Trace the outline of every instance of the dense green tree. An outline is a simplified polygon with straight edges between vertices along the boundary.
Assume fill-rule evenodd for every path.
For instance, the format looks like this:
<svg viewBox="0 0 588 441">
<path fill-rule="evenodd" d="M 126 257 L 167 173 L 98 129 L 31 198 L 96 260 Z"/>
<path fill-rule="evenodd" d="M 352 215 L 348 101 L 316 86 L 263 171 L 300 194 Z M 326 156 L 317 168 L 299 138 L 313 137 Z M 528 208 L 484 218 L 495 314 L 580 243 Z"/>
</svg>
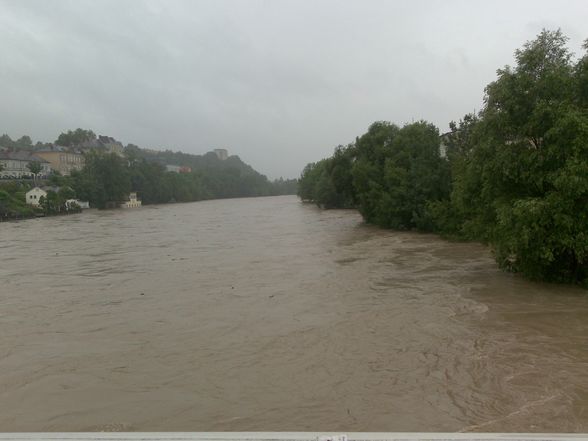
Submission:
<svg viewBox="0 0 588 441">
<path fill-rule="evenodd" d="M 381 199 L 389 198 L 385 194 L 384 169 L 386 161 L 391 154 L 390 146 L 392 141 L 400 130 L 398 126 L 384 121 L 372 123 L 366 133 L 356 139 L 355 145 L 356 159 L 352 167 L 353 183 L 358 210 L 368 222 L 384 225 L 391 224 L 382 210 L 387 203 Z"/>
<path fill-rule="evenodd" d="M 72 183 L 77 195 L 80 199 L 89 201 L 91 205 L 100 208 L 105 208 L 115 206 L 120 202 L 126 200 L 131 189 L 131 185 L 128 167 L 126 161 L 115 153 L 107 154 L 95 151 L 91 151 L 85 155 L 85 166 L 81 172 L 76 171 L 72 172 Z"/>
<path fill-rule="evenodd" d="M 31 149 L 33 145 L 33 141 L 32 140 L 28 135 L 24 135 L 15 142 L 15 146 L 20 149 Z"/>
<path fill-rule="evenodd" d="M 15 147 L 15 143 L 8 134 L 2 134 L 4 135 L 0 136 L 0 147 L 11 148 Z"/>
<path fill-rule="evenodd" d="M 394 125 L 379 123 L 372 125 L 366 134 L 357 140 L 356 145 L 358 157 L 353 169 L 354 182 L 360 211 L 367 221 L 383 226 L 401 229 L 419 228 L 431 230 L 432 226 L 427 211 L 427 204 L 448 198 L 450 187 L 449 165 L 440 155 L 440 145 L 438 129 L 432 125 L 422 121 L 406 125 L 400 129 Z"/>
<path fill-rule="evenodd" d="M 42 169 L 41 163 L 37 161 L 31 161 L 27 163 L 27 167 L 33 176 L 34 182 L 36 186 L 36 178 L 41 171 Z"/>
<path fill-rule="evenodd" d="M 298 183 L 298 179 L 284 179 L 281 177 L 271 182 L 271 186 L 270 193 L 272 195 L 292 195 L 297 193 Z"/>
<path fill-rule="evenodd" d="M 336 194 L 335 206 L 345 208 L 355 207 L 356 203 L 356 194 L 353 181 L 352 169 L 356 153 L 354 145 L 351 144 L 346 147 L 342 146 L 338 146 L 335 150 L 333 155 L 330 159 L 328 166 L 328 173 L 333 187 Z"/>
<path fill-rule="evenodd" d="M 9 219 L 30 217 L 33 216 L 35 211 L 33 207 L 25 203 L 25 192 L 30 188 L 27 184 L 20 182 L 2 182 L 0 185 L 0 220 Z"/>
<path fill-rule="evenodd" d="M 41 196 L 39 200 L 39 204 L 43 211 L 47 214 L 56 214 L 61 212 L 61 206 L 58 193 L 49 189 L 46 196 Z"/>
<path fill-rule="evenodd" d="M 45 214 L 58 214 L 72 211 L 73 207 L 67 206 L 67 200 L 75 198 L 75 193 L 73 189 L 67 186 L 65 186 L 58 189 L 58 191 L 48 190 L 46 197 L 41 197 L 39 201 L 41 207 Z"/>
<path fill-rule="evenodd" d="M 320 174 L 316 163 L 308 163 L 305 167 L 301 173 L 297 194 L 303 202 L 310 202 L 315 200 L 314 192 L 315 184 L 318 179 L 317 174 Z"/>
<path fill-rule="evenodd" d="M 302 173 L 299 183 L 298 192 L 299 197 L 304 201 L 309 202 L 314 202 L 318 205 L 325 208 L 342 208 L 345 206 L 344 199 L 344 195 L 338 192 L 332 177 L 333 162 L 332 157 L 306 166 Z"/>
<path fill-rule="evenodd" d="M 387 122 L 376 122 L 369 127 L 367 133 L 356 139 L 355 143 L 346 147 L 338 146 L 332 157 L 307 166 L 301 175 L 298 193 L 302 200 L 313 201 L 326 208 L 357 207 L 367 221 L 384 226 L 398 228 L 432 228 L 427 212 L 427 203 L 448 198 L 450 186 L 449 164 L 439 154 L 439 132 L 433 125 L 422 122 L 407 125 L 402 128 Z"/>
<path fill-rule="evenodd" d="M 95 140 L 97 135 L 91 130 L 87 130 L 79 128 L 73 131 L 69 130 L 60 134 L 55 142 L 57 145 L 70 147 L 73 146 L 79 146 L 85 142 Z"/>
<path fill-rule="evenodd" d="M 33 147 L 33 142 L 29 135 L 25 135 L 16 140 L 12 140 L 10 136 L 4 133 L 0 138 L 0 147 L 4 147 L 15 150 L 31 150 Z"/>
<path fill-rule="evenodd" d="M 458 123 L 450 122 L 451 131 L 442 136 L 442 140 L 451 171 L 451 182 L 452 190 L 449 200 L 434 201 L 428 204 L 427 210 L 436 230 L 450 236 L 473 240 L 489 241 L 488 226 L 492 226 L 495 221 L 495 212 L 493 206 L 488 202 L 493 199 L 488 195 L 489 189 L 482 186 L 482 178 L 487 171 L 486 167 L 492 155 L 487 149 L 482 147 L 479 119 L 476 115 L 468 114 Z"/>
<path fill-rule="evenodd" d="M 575 68 L 575 91 L 576 103 L 580 107 L 585 109 L 588 108 L 588 38 L 584 43 L 583 48 L 585 49 L 586 53 L 578 62 Z"/>
<path fill-rule="evenodd" d="M 357 207 L 367 221 L 387 227 L 432 229 L 432 222 L 427 211 L 427 204 L 448 198 L 450 187 L 450 174 L 448 162 L 440 156 L 438 131 L 433 125 L 423 122 L 406 125 L 402 128 L 387 122 L 376 122 L 369 127 L 367 133 L 356 139 L 355 143 L 346 147 L 338 147 L 332 157 L 307 166 L 301 175 L 298 193 L 302 200 L 313 201 L 326 208 Z"/>
<path fill-rule="evenodd" d="M 569 281 L 584 280 L 587 276 L 585 219 L 588 215 L 588 193 L 584 191 L 588 156 L 588 121 L 585 108 L 576 93 L 581 82 L 583 60 L 575 67 L 566 45 L 566 38 L 558 31 L 544 31 L 515 54 L 517 65 L 498 70 L 498 79 L 486 88 L 486 103 L 474 132 L 470 147 L 471 151 L 462 168 L 454 173 L 455 188 L 452 200 L 461 203 L 465 219 L 462 229 L 469 237 L 488 241 L 495 249 L 498 262 L 502 267 L 522 272 L 532 278 Z"/>
</svg>

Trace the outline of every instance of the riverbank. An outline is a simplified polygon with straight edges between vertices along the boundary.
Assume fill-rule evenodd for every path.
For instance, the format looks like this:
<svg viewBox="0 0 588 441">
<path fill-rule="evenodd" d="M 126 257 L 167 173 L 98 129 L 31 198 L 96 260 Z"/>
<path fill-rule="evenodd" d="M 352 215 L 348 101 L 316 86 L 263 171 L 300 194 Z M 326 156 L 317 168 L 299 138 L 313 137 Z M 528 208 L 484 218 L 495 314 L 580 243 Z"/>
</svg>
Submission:
<svg viewBox="0 0 588 441">
<path fill-rule="evenodd" d="M 42 218 L 55 217 L 60 216 L 64 216 L 83 213 L 81 209 L 75 210 L 72 209 L 67 211 L 48 214 L 41 212 L 34 212 L 27 215 L 23 215 L 15 214 L 11 216 L 0 216 L 0 223 L 5 222 L 13 222 L 27 220 Z"/>
<path fill-rule="evenodd" d="M 266 196 L 254 196 L 232 197 L 212 199 L 202 199 L 194 201 L 173 201 L 162 203 L 145 204 L 138 207 L 127 208 L 123 207 L 116 207 L 112 206 L 104 209 L 93 208 L 85 209 L 80 209 L 76 211 L 72 210 L 48 214 L 36 210 L 32 207 L 22 204 L 29 210 L 13 214 L 12 217 L 6 216 L 0 216 L 0 222 L 7 222 L 18 221 L 42 218 L 48 218 L 58 216 L 63 216 L 67 215 L 98 211 L 126 211 L 130 210 L 134 211 L 146 207 L 169 206 L 180 204 L 185 204 L 221 200 L 236 200 L 243 199 L 266 198 L 285 196 L 290 196 L 294 197 L 294 195 L 270 195 Z"/>
</svg>

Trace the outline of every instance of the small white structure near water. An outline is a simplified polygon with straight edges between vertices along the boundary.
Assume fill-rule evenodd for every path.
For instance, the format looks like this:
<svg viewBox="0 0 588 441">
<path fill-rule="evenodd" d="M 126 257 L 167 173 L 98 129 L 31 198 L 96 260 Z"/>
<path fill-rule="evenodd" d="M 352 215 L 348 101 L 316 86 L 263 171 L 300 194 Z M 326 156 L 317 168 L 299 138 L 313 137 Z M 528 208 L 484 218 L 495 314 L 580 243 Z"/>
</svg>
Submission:
<svg viewBox="0 0 588 441">
<path fill-rule="evenodd" d="M 81 201 L 77 199 L 68 199 L 66 202 L 66 207 L 70 208 L 71 207 L 75 205 L 79 206 L 80 209 L 88 209 L 90 208 L 89 203 L 88 201 Z"/>
<path fill-rule="evenodd" d="M 132 191 L 129 195 L 129 197 L 128 201 L 125 201 L 120 204 L 121 208 L 137 208 L 142 206 L 141 200 L 137 199 L 137 193 Z"/>
<path fill-rule="evenodd" d="M 166 171 L 169 172 L 180 173 L 180 171 L 181 167 L 177 165 L 169 165 L 169 164 L 164 167 L 166 167 Z"/>
<path fill-rule="evenodd" d="M 40 204 L 40 198 L 43 197 L 47 198 L 47 192 L 39 187 L 34 187 L 34 188 L 28 191 L 25 196 L 25 200 L 27 204 L 35 206 L 39 206 Z"/>
</svg>

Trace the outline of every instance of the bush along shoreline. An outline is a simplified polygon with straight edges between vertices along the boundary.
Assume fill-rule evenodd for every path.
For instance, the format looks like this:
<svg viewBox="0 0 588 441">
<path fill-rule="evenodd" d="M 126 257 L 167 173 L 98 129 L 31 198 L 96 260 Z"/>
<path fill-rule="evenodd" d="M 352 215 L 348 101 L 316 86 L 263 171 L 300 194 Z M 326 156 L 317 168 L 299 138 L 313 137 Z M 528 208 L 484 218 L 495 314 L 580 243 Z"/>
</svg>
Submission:
<svg viewBox="0 0 588 441">
<path fill-rule="evenodd" d="M 42 196 L 37 206 L 27 204 L 25 200 L 26 192 L 37 186 L 30 183 L 22 182 L 18 182 L 3 183 L 0 186 L 0 222 L 5 221 L 28 219 L 39 217 L 72 214 L 81 212 L 80 206 L 71 201 L 75 193 L 70 187 L 65 187 L 46 190 L 47 196 Z"/>
<path fill-rule="evenodd" d="M 514 53 L 516 64 L 497 70 L 497 79 L 485 87 L 484 106 L 479 113 L 466 115 L 457 123 L 450 123 L 450 132 L 441 135 L 435 126 L 424 121 L 400 126 L 386 122 L 375 122 L 351 144 L 337 147 L 332 157 L 305 166 L 299 181 L 298 195 L 304 201 L 313 202 L 324 208 L 357 208 L 367 222 L 387 228 L 434 232 L 450 238 L 484 242 L 492 247 L 498 265 L 503 269 L 521 273 L 529 279 L 588 285 L 588 54 L 575 60 L 567 47 L 567 38 L 559 31 L 545 30 Z M 588 51 L 588 39 L 583 48 Z"/>
</svg>

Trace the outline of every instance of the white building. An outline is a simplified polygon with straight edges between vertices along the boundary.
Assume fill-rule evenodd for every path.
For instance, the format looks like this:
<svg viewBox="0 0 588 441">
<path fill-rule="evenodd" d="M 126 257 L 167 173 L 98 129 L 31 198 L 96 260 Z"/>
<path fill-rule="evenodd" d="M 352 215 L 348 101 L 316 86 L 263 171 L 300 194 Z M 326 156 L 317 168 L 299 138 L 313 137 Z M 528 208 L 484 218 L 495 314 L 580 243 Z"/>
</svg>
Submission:
<svg viewBox="0 0 588 441">
<path fill-rule="evenodd" d="M 107 136 L 100 135 L 98 138 L 98 142 L 104 150 L 108 153 L 114 153 L 121 157 L 125 155 L 123 154 L 124 148 L 122 143 L 111 137 Z"/>
<path fill-rule="evenodd" d="M 35 206 L 39 206 L 40 204 L 40 198 L 43 197 L 47 198 L 47 192 L 39 187 L 35 187 L 27 192 L 25 195 L 26 201 L 27 204 Z"/>
<path fill-rule="evenodd" d="M 440 142 L 439 149 L 439 154 L 441 158 L 447 158 L 447 146 L 450 136 L 455 132 L 446 132 L 448 133 L 441 134 L 439 138 Z"/>
<path fill-rule="evenodd" d="M 51 169 L 59 172 L 65 176 L 69 176 L 73 170 L 82 170 L 86 161 L 83 154 L 77 152 L 65 150 L 66 148 L 58 146 L 52 146 L 42 150 L 35 151 L 35 155 L 49 162 Z"/>
<path fill-rule="evenodd" d="M 121 203 L 121 208 L 136 208 L 141 207 L 142 203 L 141 204 L 141 200 L 137 199 L 137 195 L 136 192 L 130 192 L 128 201 L 123 201 L 125 202 Z"/>
<path fill-rule="evenodd" d="M 41 165 L 41 170 L 38 177 L 48 176 L 51 171 L 50 163 L 44 159 L 37 156 L 26 151 L 8 152 L 10 151 L 2 151 L 0 154 L 0 178 L 10 179 L 11 178 L 16 179 L 33 177 L 28 167 L 28 164 L 35 161 Z"/>
<path fill-rule="evenodd" d="M 214 149 L 214 152 L 217 156 L 219 160 L 226 160 L 228 157 L 228 150 L 226 149 Z"/>
<path fill-rule="evenodd" d="M 181 167 L 177 165 L 166 165 L 166 171 L 170 172 L 179 173 L 180 173 Z"/>
</svg>

